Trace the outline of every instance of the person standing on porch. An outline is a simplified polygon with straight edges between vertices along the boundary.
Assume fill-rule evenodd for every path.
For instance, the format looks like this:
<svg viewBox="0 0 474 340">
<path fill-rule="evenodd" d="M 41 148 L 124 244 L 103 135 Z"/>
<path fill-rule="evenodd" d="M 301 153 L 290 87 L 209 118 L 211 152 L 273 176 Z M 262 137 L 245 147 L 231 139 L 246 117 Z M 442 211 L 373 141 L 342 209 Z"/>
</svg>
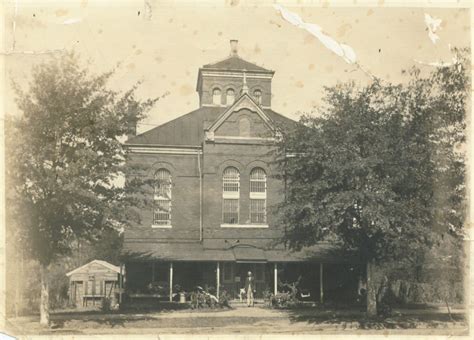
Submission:
<svg viewBox="0 0 474 340">
<path fill-rule="evenodd" d="M 254 304 L 254 297 L 253 297 L 255 286 L 254 279 L 252 275 L 251 271 L 249 271 L 247 277 L 245 281 L 245 290 L 247 294 L 247 303 L 248 307 L 253 306 Z"/>
</svg>

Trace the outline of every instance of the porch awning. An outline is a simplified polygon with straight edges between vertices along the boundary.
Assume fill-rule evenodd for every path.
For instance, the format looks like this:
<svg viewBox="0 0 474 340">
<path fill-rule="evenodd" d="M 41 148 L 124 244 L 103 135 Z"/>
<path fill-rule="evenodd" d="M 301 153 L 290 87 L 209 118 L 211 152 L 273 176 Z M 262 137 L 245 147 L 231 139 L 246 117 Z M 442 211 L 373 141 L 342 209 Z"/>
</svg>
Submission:
<svg viewBox="0 0 474 340">
<path fill-rule="evenodd" d="M 242 246 L 238 247 L 235 247 L 232 249 L 235 259 L 236 262 L 240 263 L 251 262 L 255 263 L 256 262 L 267 262 L 267 258 L 264 250 L 257 248 L 248 246 Z"/>
<path fill-rule="evenodd" d="M 254 262 L 303 262 L 346 263 L 359 263 L 358 259 L 352 254 L 342 252 L 330 244 L 318 244 L 295 252 L 281 249 L 269 249 L 265 250 L 250 246 L 246 246 L 242 245 L 231 248 L 223 249 L 214 249 L 204 248 L 202 244 L 195 242 L 182 243 L 180 242 L 156 242 L 145 240 L 139 241 L 125 240 L 122 253 L 125 262 L 146 261 L 202 261 L 215 262 L 219 261 Z"/>
</svg>

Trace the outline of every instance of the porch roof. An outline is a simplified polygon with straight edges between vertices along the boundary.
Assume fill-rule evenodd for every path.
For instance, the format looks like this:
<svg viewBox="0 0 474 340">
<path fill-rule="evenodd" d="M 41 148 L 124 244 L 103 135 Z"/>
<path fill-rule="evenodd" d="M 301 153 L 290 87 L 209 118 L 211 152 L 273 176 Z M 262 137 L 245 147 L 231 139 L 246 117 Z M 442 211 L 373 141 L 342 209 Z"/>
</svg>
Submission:
<svg viewBox="0 0 474 340">
<path fill-rule="evenodd" d="M 267 262 L 267 258 L 264 250 L 257 248 L 249 246 L 239 246 L 241 247 L 236 247 L 232 248 L 233 256 L 234 254 L 235 261 L 240 262 Z"/>
<path fill-rule="evenodd" d="M 307 261 L 314 262 L 337 263 L 359 263 L 358 259 L 354 256 L 331 244 L 327 243 L 322 243 L 311 246 L 298 251 L 293 251 L 282 249 L 261 249 L 253 247 L 233 247 L 225 249 L 214 249 L 204 248 L 202 244 L 197 242 L 179 243 L 176 242 L 160 243 L 147 240 L 139 241 L 125 240 L 123 252 L 124 260 L 129 262 L 142 261 L 198 261 L 215 262 L 219 261 L 242 262 L 303 262 Z"/>
</svg>

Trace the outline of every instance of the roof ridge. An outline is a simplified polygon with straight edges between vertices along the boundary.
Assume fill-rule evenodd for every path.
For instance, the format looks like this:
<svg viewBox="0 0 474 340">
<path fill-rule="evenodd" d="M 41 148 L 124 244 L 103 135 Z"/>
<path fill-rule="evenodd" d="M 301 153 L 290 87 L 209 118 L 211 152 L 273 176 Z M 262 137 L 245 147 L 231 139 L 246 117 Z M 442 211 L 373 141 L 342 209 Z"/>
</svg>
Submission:
<svg viewBox="0 0 474 340">
<path fill-rule="evenodd" d="M 203 65 L 203 67 L 207 66 L 208 65 L 216 64 L 226 60 L 234 56 L 232 55 L 230 55 L 226 57 L 218 60 L 217 61 L 206 64 Z"/>
<path fill-rule="evenodd" d="M 196 112 L 197 111 L 198 111 L 202 108 L 198 108 L 194 110 L 177 117 L 166 122 L 155 126 L 150 129 L 139 134 L 138 134 L 125 142 L 125 144 L 128 144 L 130 140 L 132 140 L 136 138 L 137 137 L 142 136 L 152 131 L 157 128 L 160 128 L 172 123 L 177 120 L 183 118 Z"/>
<path fill-rule="evenodd" d="M 226 109 L 226 107 L 218 106 L 203 106 L 194 110 L 182 115 L 175 118 L 165 123 L 156 126 L 131 138 L 124 143 L 125 145 L 144 144 L 150 144 L 150 141 L 144 142 L 150 138 L 155 140 L 154 144 L 169 144 L 166 142 L 156 142 L 157 138 L 160 139 L 155 135 L 160 131 L 165 131 L 173 128 L 174 124 L 178 125 L 182 123 L 179 122 L 185 122 L 184 124 L 189 127 L 192 122 L 194 118 L 192 118 L 195 114 L 198 121 L 203 120 L 201 121 L 205 122 L 209 116 L 212 120 L 217 116 Z M 201 141 L 197 142 L 189 141 L 185 144 L 189 146 L 194 145 L 200 145 Z M 181 145 L 181 143 L 172 143 L 172 145 Z M 204 127 L 202 127 L 202 133 L 204 133 Z M 193 129 L 197 128 L 193 125 Z M 193 144 L 196 142 L 198 144 Z"/>
<path fill-rule="evenodd" d="M 66 276 L 69 276 L 78 271 L 90 265 L 90 264 L 97 263 L 119 273 L 120 271 L 120 267 L 118 266 L 116 266 L 106 261 L 102 260 L 95 259 L 93 260 L 66 273 Z"/>
<path fill-rule="evenodd" d="M 245 71 L 254 72 L 273 72 L 273 71 L 262 66 L 253 61 L 250 61 L 245 59 L 238 55 L 230 55 L 230 56 L 215 62 L 203 65 L 202 69 L 212 69 L 215 65 L 226 62 L 227 61 L 233 59 L 237 59 L 242 62 L 248 64 L 249 64 L 255 69 L 249 69 Z M 233 68 L 229 67 L 226 69 L 233 70 L 231 69 Z"/>
</svg>

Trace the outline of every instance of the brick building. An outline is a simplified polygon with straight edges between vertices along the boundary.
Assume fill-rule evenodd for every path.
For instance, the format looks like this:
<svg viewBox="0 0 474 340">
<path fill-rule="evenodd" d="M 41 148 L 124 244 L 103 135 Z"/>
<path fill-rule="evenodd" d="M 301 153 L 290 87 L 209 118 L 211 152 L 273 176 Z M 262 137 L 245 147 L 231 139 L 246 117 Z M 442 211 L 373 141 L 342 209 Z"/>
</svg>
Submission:
<svg viewBox="0 0 474 340">
<path fill-rule="evenodd" d="M 242 286 L 248 269 L 254 273 L 257 284 L 257 298 L 266 290 L 276 294 L 279 281 L 292 281 L 303 274 L 303 282 L 313 298 L 319 300 L 338 285 L 330 283 L 330 278 L 338 278 L 338 264 L 346 260 L 333 256 L 329 244 L 322 244 L 297 252 L 289 252 L 280 241 L 283 231 L 276 218 L 275 207 L 284 200 L 284 182 L 276 178 L 277 170 L 272 162 L 276 139 L 282 130 L 291 127 L 295 122 L 271 109 L 272 92 L 271 87 L 274 72 L 244 60 L 237 54 L 237 41 L 231 41 L 231 55 L 222 61 L 205 65 L 199 69 L 196 89 L 201 102 L 198 109 L 128 140 L 126 145 L 132 153 L 131 162 L 145 168 L 142 175 L 154 181 L 154 188 L 148 192 L 151 208 L 140 210 L 141 221 L 125 230 L 125 251 L 131 259 L 126 262 L 126 288 L 129 296 L 166 296 L 171 300 L 179 286 L 188 292 L 196 285 L 208 285 L 229 291 L 234 297 Z"/>
</svg>

